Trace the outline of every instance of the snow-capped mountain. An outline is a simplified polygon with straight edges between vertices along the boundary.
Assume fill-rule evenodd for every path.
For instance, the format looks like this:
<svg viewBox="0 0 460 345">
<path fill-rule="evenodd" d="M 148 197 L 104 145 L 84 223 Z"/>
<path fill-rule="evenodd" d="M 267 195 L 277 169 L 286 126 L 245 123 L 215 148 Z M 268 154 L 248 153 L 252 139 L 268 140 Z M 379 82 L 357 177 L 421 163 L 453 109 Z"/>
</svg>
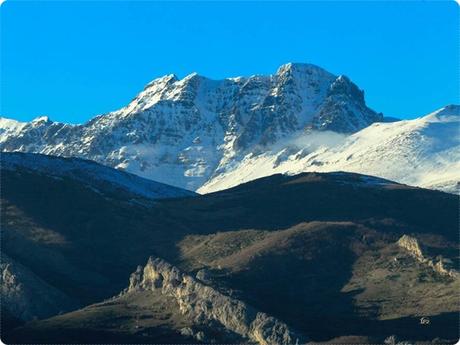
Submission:
<svg viewBox="0 0 460 345">
<path fill-rule="evenodd" d="M 205 193 L 228 188 L 250 180 L 276 173 L 296 174 L 301 172 L 314 171 L 324 172 L 335 171 L 356 172 L 385 178 L 407 184 L 456 193 L 460 179 L 460 106 L 450 105 L 428 115 L 417 119 L 385 123 L 375 123 L 349 136 L 342 136 L 336 133 L 325 133 L 311 132 L 286 142 L 280 148 L 257 155 L 249 154 L 238 164 L 231 169 L 214 177 L 197 191 Z"/>
<path fill-rule="evenodd" d="M 0 150 L 5 151 L 18 151 L 60 156 L 85 158 L 153 180 L 204 193 L 220 190 L 260 177 L 278 173 L 297 173 L 307 171 L 348 171 L 373 175 L 412 185 L 454 191 L 459 179 L 460 163 L 459 106 L 449 106 L 419 119 L 402 121 L 384 117 L 366 106 L 363 92 L 345 76 L 335 76 L 319 67 L 308 64 L 285 64 L 274 75 L 231 78 L 218 81 L 192 74 L 180 80 L 171 74 L 153 81 L 123 109 L 96 117 L 82 125 L 72 125 L 54 122 L 44 115 L 28 123 L 0 118 Z"/>
<path fill-rule="evenodd" d="M 117 111 L 98 116 L 83 125 L 72 125 L 53 122 L 46 117 L 40 117 L 27 124 L 0 118 L 0 150 L 5 151 L 16 151 L 40 153 L 51 155 L 82 157 L 157 181 L 184 188 L 195 190 L 235 169 L 247 156 L 263 154 L 289 140 L 302 134 L 305 130 L 332 131 L 343 133 L 353 133 L 377 121 L 381 121 L 383 116 L 366 107 L 363 92 L 345 76 L 336 76 L 315 65 L 290 63 L 280 67 L 274 75 L 231 78 L 217 81 L 193 74 L 180 80 L 173 75 L 164 76 L 153 81 L 125 107 Z"/>
</svg>

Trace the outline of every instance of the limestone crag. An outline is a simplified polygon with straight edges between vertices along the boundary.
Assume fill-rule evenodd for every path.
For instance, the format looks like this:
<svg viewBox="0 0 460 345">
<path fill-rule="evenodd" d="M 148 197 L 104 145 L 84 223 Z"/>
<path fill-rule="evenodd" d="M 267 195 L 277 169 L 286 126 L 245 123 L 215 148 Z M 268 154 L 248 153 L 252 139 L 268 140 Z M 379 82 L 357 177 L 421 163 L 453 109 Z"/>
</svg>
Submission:
<svg viewBox="0 0 460 345">
<path fill-rule="evenodd" d="M 401 247 L 408 251 L 410 255 L 417 259 L 420 262 L 429 266 L 436 272 L 442 275 L 449 276 L 453 278 L 458 276 L 458 272 L 452 269 L 448 269 L 445 267 L 443 259 L 441 258 L 436 262 L 432 259 L 426 257 L 423 253 L 420 245 L 417 239 L 408 235 L 404 235 L 398 240 L 397 244 Z"/>
<path fill-rule="evenodd" d="M 151 290 L 173 297 L 178 302 L 181 312 L 190 316 L 198 322 L 217 321 L 228 329 L 250 340 L 263 345 L 276 345 L 306 343 L 307 338 L 292 330 L 284 323 L 271 316 L 257 310 L 243 302 L 225 295 L 209 286 L 198 281 L 191 276 L 182 272 L 177 268 L 159 258 L 155 259 L 151 257 L 143 269 L 140 265 L 131 276 L 129 287 L 124 293 L 131 293 L 136 291 Z"/>
<path fill-rule="evenodd" d="M 420 260 L 424 259 L 421 248 L 417 239 L 413 237 L 407 235 L 403 235 L 397 242 L 399 246 L 407 250 L 411 255 Z"/>
</svg>

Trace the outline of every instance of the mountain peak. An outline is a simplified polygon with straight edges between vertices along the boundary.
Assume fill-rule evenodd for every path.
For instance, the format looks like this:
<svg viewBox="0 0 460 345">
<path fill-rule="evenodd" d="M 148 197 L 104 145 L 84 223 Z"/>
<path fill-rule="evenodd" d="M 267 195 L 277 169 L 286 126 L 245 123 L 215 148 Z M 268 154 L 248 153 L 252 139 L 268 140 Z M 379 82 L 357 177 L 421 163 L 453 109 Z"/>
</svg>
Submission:
<svg viewBox="0 0 460 345">
<path fill-rule="evenodd" d="M 184 80 L 188 80 L 196 78 L 204 78 L 201 76 L 196 72 L 193 72 L 189 74 L 184 78 Z"/>
<path fill-rule="evenodd" d="M 308 63 L 298 63 L 290 62 L 285 64 L 284 64 L 279 67 L 276 73 L 278 75 L 282 75 L 288 73 L 310 73 L 314 71 L 322 73 L 325 73 L 329 75 L 333 75 L 322 68 L 316 65 Z"/>
<path fill-rule="evenodd" d="M 165 85 L 171 82 L 179 81 L 176 75 L 174 74 L 169 74 L 155 79 L 148 83 L 145 87 L 145 89 L 147 89 L 154 85 Z"/>
<path fill-rule="evenodd" d="M 193 72 L 189 74 L 182 79 L 178 81 L 177 85 L 181 85 L 180 86 L 184 85 L 197 86 L 202 82 L 204 82 L 210 80 L 210 79 L 197 73 L 198 72 Z"/>
<path fill-rule="evenodd" d="M 51 119 L 47 116 L 40 116 L 35 118 L 30 122 L 37 124 L 40 123 L 46 123 L 51 122 Z"/>
<path fill-rule="evenodd" d="M 344 94 L 348 95 L 359 102 L 364 104 L 364 91 L 360 90 L 348 77 L 344 75 L 339 75 L 336 79 L 331 85 L 330 90 L 330 94 Z"/>
<path fill-rule="evenodd" d="M 343 133 L 353 133 L 382 118 L 367 107 L 359 90 L 345 77 L 338 77 L 315 65 L 302 63 L 289 63 L 280 67 L 276 75 L 259 76 L 236 79 L 214 80 L 192 73 L 179 80 L 173 73 L 153 80 L 126 107 L 96 118 L 81 126 L 52 125 L 52 130 L 47 130 L 49 118 L 34 119 L 33 124 L 17 130 L 1 130 L 0 149 L 7 151 L 23 151 L 59 155 L 83 157 L 154 180 L 192 190 L 198 189 L 220 169 L 226 169 L 239 162 L 249 153 L 268 151 L 285 140 L 291 139 L 310 126 L 318 130 L 330 130 Z M 353 90 L 359 97 L 353 98 Z"/>
</svg>

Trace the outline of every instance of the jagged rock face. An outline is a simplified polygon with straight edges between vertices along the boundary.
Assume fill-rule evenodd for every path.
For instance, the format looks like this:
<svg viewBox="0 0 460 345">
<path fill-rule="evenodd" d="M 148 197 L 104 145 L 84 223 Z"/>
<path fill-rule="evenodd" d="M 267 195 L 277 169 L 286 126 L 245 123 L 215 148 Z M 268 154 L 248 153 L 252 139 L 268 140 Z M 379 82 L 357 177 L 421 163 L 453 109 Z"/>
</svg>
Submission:
<svg viewBox="0 0 460 345">
<path fill-rule="evenodd" d="M 408 235 L 404 235 L 398 240 L 397 244 L 401 247 L 408 251 L 409 254 L 415 258 L 420 262 L 430 267 L 436 272 L 442 275 L 448 276 L 456 279 L 459 275 L 455 270 L 451 269 L 447 269 L 444 264 L 442 257 L 435 262 L 432 258 L 426 257 L 422 251 L 421 247 L 417 238 Z"/>
<path fill-rule="evenodd" d="M 360 114 L 368 112 L 364 100 L 364 92 L 361 90 L 345 76 L 340 76 L 333 82 L 328 91 L 326 99 L 320 108 L 317 115 L 314 119 L 312 127 L 316 129 L 325 130 L 329 130 L 337 132 L 354 132 L 353 128 L 365 128 L 370 124 Z M 383 119 L 375 113 L 372 122 L 380 121 Z M 344 131 L 345 127 L 349 130 Z"/>
<path fill-rule="evenodd" d="M 189 189 L 196 190 L 212 176 L 244 158 L 248 153 L 260 153 L 284 139 L 297 135 L 307 128 L 348 133 L 355 132 L 376 121 L 382 120 L 382 115 L 374 112 L 365 105 L 363 94 L 347 77 L 337 77 L 316 66 L 305 64 L 288 64 L 280 67 L 276 74 L 268 76 L 239 77 L 216 81 L 193 74 L 179 81 L 173 74 L 152 81 L 129 105 L 117 111 L 96 117 L 84 125 L 71 125 L 53 122 L 44 116 L 26 124 L 16 123 L 4 120 L 0 123 L 0 149 L 4 151 L 20 151 L 86 158 L 158 181 Z"/>
<path fill-rule="evenodd" d="M 407 235 L 403 235 L 397 242 L 399 246 L 406 249 L 410 254 L 419 259 L 424 259 L 423 254 L 417 239 L 413 237 Z"/>
<path fill-rule="evenodd" d="M 150 258 L 147 264 L 143 269 L 140 265 L 131 276 L 129 287 L 124 293 L 130 293 L 145 290 L 152 290 L 175 298 L 182 313 L 190 316 L 199 322 L 207 320 L 217 321 L 230 330 L 252 341 L 265 345 L 305 343 L 306 338 L 294 331 L 282 322 L 262 312 L 256 310 L 243 302 L 225 295 L 210 287 L 199 282 L 192 277 L 182 272 L 177 268 L 160 259 Z"/>
</svg>

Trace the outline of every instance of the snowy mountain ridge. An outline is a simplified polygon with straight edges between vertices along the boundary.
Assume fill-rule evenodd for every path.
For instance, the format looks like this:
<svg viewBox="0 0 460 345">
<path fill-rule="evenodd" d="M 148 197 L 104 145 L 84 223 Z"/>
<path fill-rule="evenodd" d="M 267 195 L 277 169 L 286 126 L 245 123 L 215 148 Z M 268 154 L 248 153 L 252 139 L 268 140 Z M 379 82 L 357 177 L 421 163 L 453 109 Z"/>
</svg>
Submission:
<svg viewBox="0 0 460 345">
<path fill-rule="evenodd" d="M 281 66 L 274 75 L 231 78 L 217 81 L 206 78 L 194 73 L 180 80 L 172 74 L 154 80 L 123 109 L 96 117 L 81 126 L 53 122 L 44 116 L 26 124 L 3 119 L 0 123 L 0 150 L 5 151 L 17 151 L 86 158 L 119 169 L 125 170 L 149 179 L 192 190 L 198 189 L 213 176 L 227 170 L 248 153 L 265 152 L 267 148 L 306 129 L 331 130 L 343 133 L 352 133 L 382 119 L 382 115 L 375 112 L 365 105 L 363 92 L 345 76 L 336 76 L 315 65 L 291 63 Z"/>
<path fill-rule="evenodd" d="M 315 65 L 290 63 L 280 67 L 274 75 L 242 77 L 213 80 L 193 73 L 180 80 L 172 74 L 153 80 L 125 107 L 113 112 L 95 117 L 85 124 L 75 125 L 54 122 L 44 115 L 26 123 L 0 118 L 0 150 L 40 153 L 48 155 L 84 158 L 152 180 L 203 193 L 224 189 L 252 179 L 277 173 L 292 174 L 307 171 L 347 171 L 372 175 L 418 186 L 453 191 L 458 181 L 459 135 L 458 106 L 448 106 L 430 115 L 414 120 L 396 121 L 375 112 L 366 106 L 363 92 L 345 76 L 336 76 Z"/>
<path fill-rule="evenodd" d="M 323 172 L 340 171 L 353 172 L 381 177 L 411 185 L 457 193 L 460 177 L 460 106 L 451 105 L 420 118 L 387 123 L 375 123 L 360 131 L 349 136 L 339 136 L 335 133 L 315 133 L 305 134 L 301 139 L 309 145 L 299 145 L 294 141 L 277 150 L 268 151 L 260 155 L 248 155 L 233 169 L 214 177 L 198 190 L 202 194 L 231 187 L 250 180 L 276 173 L 296 174 L 301 172 L 314 171 Z M 312 148 L 313 142 L 318 145 Z"/>
</svg>

